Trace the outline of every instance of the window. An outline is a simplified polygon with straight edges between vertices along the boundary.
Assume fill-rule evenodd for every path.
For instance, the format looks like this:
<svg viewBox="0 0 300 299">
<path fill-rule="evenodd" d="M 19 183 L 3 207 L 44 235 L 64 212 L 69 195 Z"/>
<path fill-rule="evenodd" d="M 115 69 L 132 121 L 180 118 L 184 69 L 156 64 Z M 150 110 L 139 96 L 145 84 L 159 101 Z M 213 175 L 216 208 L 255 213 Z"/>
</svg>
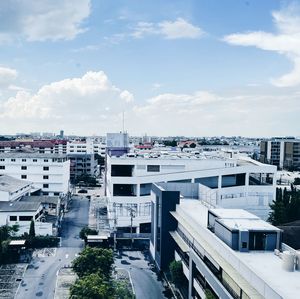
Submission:
<svg viewBox="0 0 300 299">
<path fill-rule="evenodd" d="M 21 179 L 27 179 L 27 175 L 21 175 Z"/>
<path fill-rule="evenodd" d="M 27 170 L 27 166 L 21 166 L 21 170 Z"/>
<path fill-rule="evenodd" d="M 147 165 L 147 172 L 160 172 L 160 165 Z"/>
<path fill-rule="evenodd" d="M 49 184 L 43 184 L 43 188 L 49 188 Z"/>
<path fill-rule="evenodd" d="M 17 221 L 17 216 L 10 216 L 10 221 Z"/>
<path fill-rule="evenodd" d="M 49 176 L 48 175 L 44 175 L 43 178 L 43 179 L 47 180 L 45 179 L 49 179 Z"/>
<path fill-rule="evenodd" d="M 48 159 L 44 159 L 44 162 L 48 162 Z"/>
<path fill-rule="evenodd" d="M 59 192 L 54 192 L 54 196 L 59 196 Z"/>
<path fill-rule="evenodd" d="M 37 162 L 37 159 L 33 159 L 33 162 Z"/>
<path fill-rule="evenodd" d="M 22 162 L 26 162 L 26 159 L 22 159 Z"/>
<path fill-rule="evenodd" d="M 49 171 L 49 167 L 48 166 L 44 166 L 43 169 L 45 171 Z"/>
<path fill-rule="evenodd" d="M 11 162 L 15 162 L 16 160 L 15 159 L 11 159 Z"/>
<path fill-rule="evenodd" d="M 5 161 L 5 159 L 1 158 L 0 161 Z"/>
<path fill-rule="evenodd" d="M 0 169 L 4 170 L 5 168 L 5 166 L 1 165 L 0 164 Z"/>
<path fill-rule="evenodd" d="M 111 176 L 127 177 L 131 177 L 133 172 L 134 166 L 135 165 L 111 165 Z"/>
<path fill-rule="evenodd" d="M 34 218 L 32 216 L 19 216 L 19 221 L 30 221 Z"/>
</svg>

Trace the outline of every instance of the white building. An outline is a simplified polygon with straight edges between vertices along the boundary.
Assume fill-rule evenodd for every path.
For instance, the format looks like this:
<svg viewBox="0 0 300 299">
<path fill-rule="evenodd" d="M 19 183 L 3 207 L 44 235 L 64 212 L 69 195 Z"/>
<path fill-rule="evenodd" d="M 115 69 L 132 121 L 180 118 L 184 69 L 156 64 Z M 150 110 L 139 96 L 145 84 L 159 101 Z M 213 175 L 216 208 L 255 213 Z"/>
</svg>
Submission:
<svg viewBox="0 0 300 299">
<path fill-rule="evenodd" d="M 105 157 L 106 147 L 106 143 L 98 140 L 99 139 L 88 139 L 85 141 L 68 141 L 67 146 L 67 153 L 69 154 L 73 154 L 77 153 L 82 154 L 86 153 L 87 154 L 98 154 L 103 157 Z"/>
<path fill-rule="evenodd" d="M 294 250 L 281 242 L 281 231 L 277 228 L 249 213 L 243 210 L 235 209 L 210 209 L 200 200 L 192 199 L 187 196 L 182 198 L 181 194 L 189 194 L 188 190 L 181 185 L 174 188 L 173 184 L 158 184 L 153 187 L 152 205 L 154 210 L 152 217 L 153 228 L 150 240 L 150 252 L 159 269 L 167 270 L 171 261 L 176 260 L 182 262 L 183 273 L 185 277 L 182 281 L 182 287 L 186 289 L 187 298 L 206 298 L 205 291 L 209 290 L 215 298 L 229 299 L 238 298 L 294 299 L 298 297 L 300 285 L 300 252 Z"/>
<path fill-rule="evenodd" d="M 33 183 L 28 181 L 18 179 L 5 175 L 0 175 L 0 201 L 13 201 L 18 199 L 23 196 L 28 195 L 32 192 L 31 191 Z"/>
<path fill-rule="evenodd" d="M 11 152 L 9 153 L 0 153 L 0 174 L 5 174 L 13 177 L 17 179 L 20 179 L 32 182 L 34 190 L 36 191 L 40 189 L 43 195 L 52 195 L 57 196 L 61 194 L 65 194 L 69 191 L 70 169 L 70 162 L 65 155 L 56 154 L 24 153 Z"/>
<path fill-rule="evenodd" d="M 264 219 L 268 218 L 269 205 L 275 198 L 276 186 L 275 188 L 276 166 L 267 165 L 244 157 L 230 159 L 216 156 L 182 154 L 176 153 L 148 154 L 140 157 L 130 153 L 120 156 L 107 156 L 106 192 L 109 200 L 109 215 L 111 227 L 115 226 L 121 230 L 128 229 L 133 215 L 133 232 L 150 232 L 151 192 L 151 184 L 157 182 L 175 182 L 198 183 L 201 191 L 201 199 L 206 201 L 210 206 L 232 208 L 243 208 Z"/>
</svg>

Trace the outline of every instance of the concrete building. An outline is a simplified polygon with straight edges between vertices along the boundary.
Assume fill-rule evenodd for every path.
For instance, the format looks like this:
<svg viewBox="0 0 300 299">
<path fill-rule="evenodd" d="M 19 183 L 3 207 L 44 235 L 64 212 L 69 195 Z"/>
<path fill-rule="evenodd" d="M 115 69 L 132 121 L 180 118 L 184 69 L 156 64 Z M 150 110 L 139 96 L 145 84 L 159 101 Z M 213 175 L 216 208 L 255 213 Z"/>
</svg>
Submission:
<svg viewBox="0 0 300 299">
<path fill-rule="evenodd" d="M 70 179 L 71 183 L 75 183 L 76 179 L 82 175 L 87 174 L 85 175 L 96 176 L 100 173 L 99 172 L 97 162 L 94 157 L 94 154 L 84 153 L 72 153 L 67 155 L 67 156 L 70 161 Z"/>
<path fill-rule="evenodd" d="M 77 154 L 75 153 L 84 154 L 97 154 L 101 156 L 101 157 L 105 157 L 106 149 L 106 143 L 97 139 L 92 139 L 90 138 L 84 141 L 78 141 L 76 140 L 72 141 L 68 141 L 67 146 L 67 153 L 70 154 Z"/>
<path fill-rule="evenodd" d="M 62 218 L 61 209 L 62 207 L 61 202 L 61 198 L 57 196 L 30 196 L 32 189 L 32 183 L 24 180 L 18 179 L 5 175 L 0 175 L 0 226 L 5 225 L 11 226 L 17 224 L 19 228 L 16 234 L 21 235 L 24 233 L 29 233 L 29 231 L 31 220 L 34 220 L 35 224 L 35 230 L 37 235 L 56 235 L 60 226 L 61 216 Z"/>
<path fill-rule="evenodd" d="M 269 205 L 275 198 L 275 187 L 276 167 L 258 162 L 246 157 L 225 158 L 217 155 L 192 154 L 168 153 L 137 155 L 131 153 L 107 156 L 106 179 L 106 192 L 109 202 L 109 207 L 108 211 L 111 227 L 115 226 L 119 230 L 128 232 L 132 220 L 134 232 L 150 232 L 151 195 L 151 185 L 156 182 L 195 183 L 200 193 L 200 198 L 212 207 L 241 208 L 245 209 L 264 219 L 268 218 Z"/>
<path fill-rule="evenodd" d="M 9 153 L 0 153 L 0 174 L 4 174 L 15 178 L 25 180 L 33 183 L 34 190 L 32 192 L 40 190 L 43 195 L 52 195 L 57 196 L 61 194 L 67 194 L 69 190 L 70 170 L 70 161 L 68 161 L 66 155 L 54 154 L 49 154 L 18 152 L 11 152 Z"/>
<path fill-rule="evenodd" d="M 205 292 L 209 291 L 215 298 L 247 298 L 288 299 L 298 298 L 299 288 L 300 270 L 299 266 L 300 260 L 300 254 L 296 251 L 281 242 L 281 230 L 275 227 L 244 210 L 236 209 L 210 209 L 201 200 L 189 197 L 195 192 L 192 184 L 176 184 L 154 184 L 152 190 L 152 232 L 150 240 L 150 252 L 158 268 L 162 270 L 167 270 L 171 261 L 181 261 L 184 277 L 182 282 L 183 288 L 183 297 L 188 298 L 206 298 Z"/>
<path fill-rule="evenodd" d="M 31 193 L 33 183 L 28 181 L 18 179 L 5 175 L 0 175 L 0 201 L 5 202 L 7 202 L 17 200 L 23 196 L 28 195 Z"/>
<path fill-rule="evenodd" d="M 275 138 L 271 140 L 261 141 L 260 148 L 260 162 L 266 163 L 278 166 L 279 169 L 285 168 L 287 169 L 291 168 L 296 169 L 300 169 L 300 140 L 295 139 Z"/>
</svg>

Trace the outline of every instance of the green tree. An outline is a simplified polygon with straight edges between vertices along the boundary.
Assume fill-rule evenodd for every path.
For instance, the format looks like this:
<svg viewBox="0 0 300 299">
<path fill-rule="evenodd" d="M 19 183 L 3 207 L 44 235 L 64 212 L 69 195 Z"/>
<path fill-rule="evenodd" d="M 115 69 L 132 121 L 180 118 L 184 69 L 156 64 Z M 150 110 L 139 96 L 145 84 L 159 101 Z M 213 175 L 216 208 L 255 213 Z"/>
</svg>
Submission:
<svg viewBox="0 0 300 299">
<path fill-rule="evenodd" d="M 94 273 L 100 272 L 105 276 L 103 277 L 109 278 L 111 274 L 114 261 L 113 258 L 113 253 L 110 249 L 96 248 L 86 247 L 80 254 L 73 262 L 73 268 L 76 273 L 80 277 Z"/>
<path fill-rule="evenodd" d="M 114 281 L 113 286 L 114 284 L 114 297 L 120 299 L 133 299 L 134 297 L 134 296 L 131 290 L 131 286 L 128 286 L 126 283 L 118 281 Z"/>
<path fill-rule="evenodd" d="M 298 177 L 294 179 L 294 183 L 292 184 L 296 185 L 300 185 L 300 178 Z"/>
<path fill-rule="evenodd" d="M 177 286 L 178 286 L 182 283 L 184 276 L 183 272 L 182 263 L 181 261 L 175 261 L 175 260 L 171 262 L 169 268 L 171 276 L 171 279 L 173 283 Z"/>
<path fill-rule="evenodd" d="M 35 224 L 33 219 L 32 218 L 30 225 L 29 234 L 29 238 L 33 238 L 31 239 L 35 238 Z"/>
<path fill-rule="evenodd" d="M 70 288 L 70 298 L 83 299 L 113 299 L 113 291 L 110 285 L 104 276 L 100 273 L 93 273 L 95 274 L 90 274 L 81 278 L 76 280 L 75 284 Z"/>
<path fill-rule="evenodd" d="M 88 235 L 97 235 L 98 233 L 98 231 L 90 228 L 87 226 L 86 226 L 82 228 L 79 234 L 79 237 L 82 239 L 86 241 L 87 234 Z"/>
<path fill-rule="evenodd" d="M 216 298 L 212 292 L 208 289 L 205 289 L 205 298 L 208 299 L 215 299 Z"/>
</svg>

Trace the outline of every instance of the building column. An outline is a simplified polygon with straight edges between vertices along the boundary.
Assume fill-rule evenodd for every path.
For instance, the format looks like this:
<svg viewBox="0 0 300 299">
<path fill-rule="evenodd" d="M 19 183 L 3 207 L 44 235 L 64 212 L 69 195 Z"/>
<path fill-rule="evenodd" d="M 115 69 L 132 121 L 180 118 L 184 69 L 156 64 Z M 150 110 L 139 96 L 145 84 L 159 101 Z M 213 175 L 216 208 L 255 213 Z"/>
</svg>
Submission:
<svg viewBox="0 0 300 299">
<path fill-rule="evenodd" d="M 216 204 L 218 205 L 221 201 L 221 197 L 222 181 L 222 175 L 219 175 L 218 178 L 218 188 L 216 200 Z"/>
<path fill-rule="evenodd" d="M 188 298 L 190 299 L 194 298 L 192 297 L 193 281 L 193 261 L 190 253 L 189 256 L 189 276 L 188 283 L 189 283 L 188 290 Z"/>
</svg>

